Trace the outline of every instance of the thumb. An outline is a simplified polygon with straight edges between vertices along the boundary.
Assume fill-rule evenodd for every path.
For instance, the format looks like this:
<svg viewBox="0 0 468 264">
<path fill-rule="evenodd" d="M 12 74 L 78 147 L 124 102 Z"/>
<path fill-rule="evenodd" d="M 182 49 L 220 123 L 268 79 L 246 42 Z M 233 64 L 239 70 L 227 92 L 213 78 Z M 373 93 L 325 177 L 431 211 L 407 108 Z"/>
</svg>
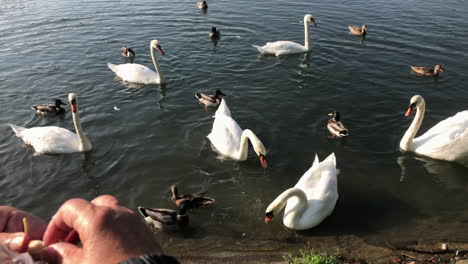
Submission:
<svg viewBox="0 0 468 264">
<path fill-rule="evenodd" d="M 29 235 L 28 237 L 25 233 L 19 232 L 21 233 L 4 233 L 0 234 L 0 242 L 3 242 L 5 246 L 7 246 L 10 250 L 18 252 L 23 252 L 27 251 L 29 242 Z"/>
<path fill-rule="evenodd" d="M 80 263 L 83 259 L 83 251 L 81 248 L 69 243 L 63 242 L 59 242 L 61 243 L 56 243 L 49 246 L 43 250 L 42 255 L 43 259 L 48 263 L 57 264 L 65 264 Z"/>
</svg>

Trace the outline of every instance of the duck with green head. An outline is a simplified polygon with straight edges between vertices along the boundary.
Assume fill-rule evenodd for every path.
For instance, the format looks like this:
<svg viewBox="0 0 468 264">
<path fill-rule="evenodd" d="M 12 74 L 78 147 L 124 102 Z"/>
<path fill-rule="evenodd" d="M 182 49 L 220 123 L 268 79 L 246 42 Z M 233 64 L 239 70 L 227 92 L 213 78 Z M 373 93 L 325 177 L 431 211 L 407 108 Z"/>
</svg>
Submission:
<svg viewBox="0 0 468 264">
<path fill-rule="evenodd" d="M 340 113 L 337 111 L 335 111 L 327 115 L 332 116 L 332 118 L 328 120 L 327 128 L 332 135 L 328 137 L 333 138 L 339 138 L 346 137 L 349 135 L 348 130 L 342 123 L 340 120 Z"/>
</svg>

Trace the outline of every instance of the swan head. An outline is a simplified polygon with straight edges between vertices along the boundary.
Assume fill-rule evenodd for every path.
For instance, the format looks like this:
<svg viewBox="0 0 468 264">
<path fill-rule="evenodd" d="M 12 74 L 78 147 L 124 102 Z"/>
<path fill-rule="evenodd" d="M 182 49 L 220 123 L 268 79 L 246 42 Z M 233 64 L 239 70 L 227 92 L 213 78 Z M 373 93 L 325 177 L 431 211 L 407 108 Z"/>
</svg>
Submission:
<svg viewBox="0 0 468 264">
<path fill-rule="evenodd" d="M 162 49 L 160 45 L 158 40 L 152 40 L 150 44 L 151 48 L 155 49 L 160 53 L 163 55 L 165 55 L 165 53 Z"/>
<path fill-rule="evenodd" d="M 309 23 L 313 23 L 315 27 L 316 25 L 317 27 L 317 25 L 312 15 L 310 14 L 306 14 L 304 18 L 304 22 Z"/>
<path fill-rule="evenodd" d="M 260 140 L 257 140 L 253 142 L 251 140 L 254 150 L 259 158 L 262 166 L 263 168 L 267 168 L 268 167 L 266 157 L 266 150 L 263 144 Z"/>
<path fill-rule="evenodd" d="M 406 113 L 405 112 L 405 117 L 407 117 L 411 116 L 411 115 L 415 108 L 416 108 L 423 105 L 425 103 L 423 97 L 419 95 L 416 95 L 411 98 L 409 107 Z"/>
<path fill-rule="evenodd" d="M 77 100 L 77 97 L 75 93 L 69 93 L 68 97 L 71 109 L 74 114 L 77 110 L 78 106 Z"/>
<path fill-rule="evenodd" d="M 436 65 L 434 69 L 436 72 L 443 72 L 442 66 L 440 65 Z"/>
<path fill-rule="evenodd" d="M 279 214 L 283 208 L 287 200 L 284 200 L 284 202 L 281 198 L 278 202 L 278 198 L 270 204 L 267 208 L 265 212 L 265 223 L 267 224 L 271 222 L 274 217 L 274 216 Z"/>
</svg>

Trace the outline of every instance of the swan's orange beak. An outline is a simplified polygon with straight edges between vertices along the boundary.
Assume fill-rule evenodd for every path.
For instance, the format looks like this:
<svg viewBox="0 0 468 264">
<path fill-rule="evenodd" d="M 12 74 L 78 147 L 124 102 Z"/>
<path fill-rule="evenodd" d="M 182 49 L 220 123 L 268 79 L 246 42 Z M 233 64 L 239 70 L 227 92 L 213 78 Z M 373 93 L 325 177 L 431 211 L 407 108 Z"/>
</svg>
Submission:
<svg viewBox="0 0 468 264">
<path fill-rule="evenodd" d="M 267 164 L 266 157 L 264 155 L 260 155 L 259 157 L 261 164 L 263 168 L 267 168 L 268 167 Z"/>
<path fill-rule="evenodd" d="M 265 219 L 265 223 L 268 224 L 273 218 L 273 213 L 269 212 L 270 213 L 266 213 Z"/>
<path fill-rule="evenodd" d="M 72 112 L 75 113 L 76 111 L 76 102 L 77 101 L 73 100 L 70 105 Z"/>
<path fill-rule="evenodd" d="M 313 23 L 316 28 L 317 26 L 317 24 L 314 19 L 312 19 L 312 23 Z"/>
<path fill-rule="evenodd" d="M 407 117 L 411 116 L 412 112 L 414 108 L 415 107 L 409 107 L 406 113 L 405 112 L 405 117 Z"/>
</svg>

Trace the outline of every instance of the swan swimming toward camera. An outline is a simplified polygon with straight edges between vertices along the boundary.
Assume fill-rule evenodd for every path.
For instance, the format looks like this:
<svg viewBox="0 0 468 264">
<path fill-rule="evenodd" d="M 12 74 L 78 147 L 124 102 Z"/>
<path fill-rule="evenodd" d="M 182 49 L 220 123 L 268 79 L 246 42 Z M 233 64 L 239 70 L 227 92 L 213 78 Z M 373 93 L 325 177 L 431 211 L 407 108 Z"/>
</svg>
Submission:
<svg viewBox="0 0 468 264">
<path fill-rule="evenodd" d="M 414 138 L 420 127 L 424 117 L 425 107 L 425 102 L 422 96 L 416 95 L 411 98 L 409 107 L 405 115 L 408 118 L 416 108 L 416 115 L 413 121 L 401 140 L 400 145 L 401 150 L 415 153 L 435 159 L 451 161 L 462 161 L 463 164 L 468 158 L 468 110 L 463 111 L 438 123 L 421 136 Z"/>
<path fill-rule="evenodd" d="M 163 55 L 165 54 L 160 45 L 159 44 L 158 40 L 152 40 L 150 44 L 150 48 L 152 60 L 155 68 L 156 72 L 143 65 L 131 63 L 116 65 L 108 63 L 108 67 L 119 77 L 124 81 L 136 83 L 149 84 L 161 84 L 165 83 L 165 78 L 160 69 L 158 62 L 154 53 L 155 49 Z"/>
<path fill-rule="evenodd" d="M 336 167 L 336 158 L 333 152 L 325 159 L 320 163 L 317 154 L 310 169 L 304 173 L 295 186 L 286 190 L 281 194 L 270 204 L 266 210 L 265 218 L 265 222 L 268 223 L 285 207 L 283 219 L 283 224 L 290 229 L 299 230 L 303 230 L 311 228 L 319 224 L 333 212 L 337 200 L 339 196 L 337 189 L 337 177 L 339 171 Z"/>
<path fill-rule="evenodd" d="M 17 136 L 21 138 L 26 144 L 30 145 L 35 149 L 36 153 L 43 154 L 58 154 L 90 151 L 93 147 L 82 130 L 78 110 L 77 96 L 73 93 L 69 93 L 69 101 L 71 108 L 74 126 L 75 128 L 76 134 L 67 129 L 55 126 L 40 127 L 26 128 L 10 124 L 11 127 Z"/>
<path fill-rule="evenodd" d="M 309 23 L 313 23 L 316 27 L 317 25 L 314 19 L 309 13 L 304 16 L 304 26 L 305 44 L 303 45 L 290 41 L 283 41 L 269 42 L 265 45 L 261 47 L 256 45 L 251 45 L 258 49 L 260 53 L 265 54 L 270 54 L 278 56 L 282 55 L 293 54 L 304 53 L 310 51 L 309 30 Z"/>
</svg>

